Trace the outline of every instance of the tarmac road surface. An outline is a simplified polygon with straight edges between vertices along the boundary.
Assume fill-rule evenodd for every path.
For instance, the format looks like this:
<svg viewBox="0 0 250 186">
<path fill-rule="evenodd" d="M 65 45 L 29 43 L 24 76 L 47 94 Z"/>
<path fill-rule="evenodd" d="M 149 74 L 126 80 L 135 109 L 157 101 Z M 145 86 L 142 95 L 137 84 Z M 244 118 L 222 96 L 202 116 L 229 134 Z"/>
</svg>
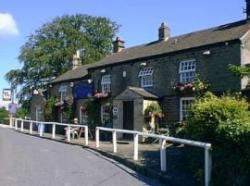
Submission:
<svg viewBox="0 0 250 186">
<path fill-rule="evenodd" d="M 89 149 L 85 149 L 79 146 L 71 145 L 23 134 L 10 129 L 0 128 L 0 185 L 3 186 L 95 186 L 99 185 L 114 186 L 123 186 L 162 185 L 158 182 L 140 174 L 126 167 L 111 159 L 109 159 Z"/>
</svg>

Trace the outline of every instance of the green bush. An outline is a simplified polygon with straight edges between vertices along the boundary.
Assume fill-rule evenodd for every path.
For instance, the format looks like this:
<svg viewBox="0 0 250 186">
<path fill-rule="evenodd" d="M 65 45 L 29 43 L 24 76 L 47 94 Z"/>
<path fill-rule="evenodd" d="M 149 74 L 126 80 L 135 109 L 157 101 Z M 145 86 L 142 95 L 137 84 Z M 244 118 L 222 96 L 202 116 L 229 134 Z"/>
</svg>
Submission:
<svg viewBox="0 0 250 186">
<path fill-rule="evenodd" d="M 28 116 L 30 114 L 29 109 L 30 111 L 31 101 L 32 100 L 25 100 L 24 102 L 23 100 L 21 107 L 18 108 L 16 112 L 16 117 L 21 118 L 25 118 L 25 116 Z"/>
<path fill-rule="evenodd" d="M 205 96 L 195 101 L 186 123 L 185 129 L 186 137 L 196 140 L 212 143 L 213 151 L 212 150 L 213 162 L 213 174 L 212 172 L 213 185 L 247 185 L 250 181 L 250 141 L 249 143 L 250 135 L 250 118 L 249 105 L 246 100 L 243 99 L 238 96 L 231 96 L 225 95 L 221 97 L 218 97 L 208 92 Z M 192 162 L 193 166 L 195 166 Z"/>
<path fill-rule="evenodd" d="M 162 111 L 160 105 L 157 103 L 151 103 L 145 110 L 145 115 L 149 113 L 156 114 L 157 113 L 161 113 Z"/>
<path fill-rule="evenodd" d="M 1 109 L 0 107 L 0 124 L 4 123 L 4 122 L 6 119 L 7 117 L 8 119 L 9 113 L 5 108 L 6 107 L 2 107 Z"/>
<path fill-rule="evenodd" d="M 16 117 L 21 118 L 25 118 L 25 116 L 28 116 L 29 112 L 26 108 L 20 107 L 22 108 L 18 108 L 16 113 Z"/>
<path fill-rule="evenodd" d="M 54 120 L 55 110 L 55 105 L 57 101 L 56 97 L 50 97 L 46 102 L 45 106 L 44 111 L 45 120 L 48 121 L 52 121 Z"/>
</svg>

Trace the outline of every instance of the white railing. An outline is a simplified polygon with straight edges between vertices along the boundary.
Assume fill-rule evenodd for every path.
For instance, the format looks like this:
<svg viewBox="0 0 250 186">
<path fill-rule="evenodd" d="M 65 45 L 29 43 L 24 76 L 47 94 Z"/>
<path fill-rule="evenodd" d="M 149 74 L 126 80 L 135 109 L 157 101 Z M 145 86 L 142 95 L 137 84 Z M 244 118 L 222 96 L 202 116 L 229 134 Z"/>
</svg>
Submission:
<svg viewBox="0 0 250 186">
<path fill-rule="evenodd" d="M 38 124 L 48 125 L 52 125 L 52 139 L 55 139 L 56 137 L 56 126 L 65 126 L 66 131 L 67 141 L 70 142 L 71 140 L 71 131 L 75 129 L 73 128 L 84 128 L 84 131 L 85 145 L 88 145 L 88 126 L 86 125 L 81 125 L 69 124 L 54 122 L 47 122 L 41 121 L 27 120 L 16 118 L 12 118 L 11 125 L 11 127 L 16 129 L 17 131 L 20 127 L 20 130 L 22 133 L 24 130 L 24 122 L 28 123 L 29 125 L 29 133 L 32 134 L 33 134 L 33 129 L 34 124 L 40 125 Z M 42 136 L 43 136 L 44 131 L 43 130 L 39 130 L 39 135 Z M 19 128 L 18 125 L 20 122 L 20 126 Z"/>
<path fill-rule="evenodd" d="M 100 146 L 100 131 L 103 131 L 112 132 L 112 136 L 113 150 L 114 153 L 117 153 L 117 133 L 129 134 L 133 134 L 134 138 L 134 148 L 133 158 L 134 160 L 138 160 L 138 147 L 139 143 L 138 142 L 139 136 L 156 138 L 160 140 L 160 157 L 161 171 L 165 172 L 167 171 L 166 150 L 166 143 L 167 141 L 186 145 L 198 147 L 204 149 L 204 164 L 205 174 L 204 176 L 205 186 L 209 186 L 210 181 L 211 177 L 212 162 L 211 155 L 211 144 L 202 142 L 183 139 L 177 138 L 161 135 L 144 133 L 145 132 L 133 131 L 129 130 L 117 129 L 101 127 L 96 127 L 96 147 L 99 148 Z"/>
<path fill-rule="evenodd" d="M 100 148 L 100 131 L 112 132 L 112 136 L 113 152 L 117 154 L 117 133 L 129 134 L 133 134 L 133 145 L 134 143 L 133 152 L 134 150 L 133 157 L 134 160 L 138 160 L 139 142 L 139 136 L 146 137 L 151 137 L 160 140 L 160 159 L 161 171 L 165 172 L 167 171 L 166 148 L 166 143 L 167 141 L 186 145 L 198 147 L 204 149 L 204 169 L 205 174 L 204 176 L 205 186 L 209 186 L 211 178 L 212 161 L 211 156 L 211 144 L 202 142 L 183 139 L 166 136 L 163 135 L 151 134 L 143 132 L 128 130 L 110 128 L 100 127 L 96 127 L 96 133 L 95 137 L 96 139 L 96 148 Z M 79 128 L 84 128 L 85 134 L 85 145 L 88 145 L 88 126 L 84 125 L 80 125 L 68 124 L 53 122 L 44 122 L 31 120 L 27 120 L 15 118 L 10 118 L 10 127 L 14 128 L 17 130 L 19 129 L 18 122 L 20 123 L 20 131 L 23 132 L 24 130 L 24 122 L 29 123 L 29 133 L 32 134 L 33 132 L 33 128 L 34 124 L 52 125 L 52 139 L 56 139 L 56 126 L 58 125 L 67 127 L 66 128 L 67 141 L 70 142 L 71 138 L 71 131 L 74 127 Z M 43 137 L 43 132 L 41 129 L 39 135 Z"/>
</svg>

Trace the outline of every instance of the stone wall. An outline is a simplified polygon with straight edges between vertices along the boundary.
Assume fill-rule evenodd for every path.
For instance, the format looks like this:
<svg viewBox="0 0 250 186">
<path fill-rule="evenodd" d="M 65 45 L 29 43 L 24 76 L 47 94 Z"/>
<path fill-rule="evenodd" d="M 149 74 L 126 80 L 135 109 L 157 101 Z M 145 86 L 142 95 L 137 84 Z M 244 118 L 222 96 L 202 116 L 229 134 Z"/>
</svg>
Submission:
<svg viewBox="0 0 250 186">
<path fill-rule="evenodd" d="M 30 116 L 32 120 L 36 120 L 36 110 L 39 106 L 40 107 L 42 112 L 41 115 L 41 119 L 39 120 L 44 121 L 45 121 L 44 114 L 44 109 L 46 101 L 44 97 L 43 96 L 38 94 L 39 95 L 33 95 L 31 101 L 31 108 L 30 108 L 31 110 L 30 111 L 31 115 Z"/>
<path fill-rule="evenodd" d="M 179 63 L 184 60 L 196 59 L 196 70 L 197 74 L 200 74 L 202 80 L 209 83 L 212 91 L 217 91 L 240 90 L 241 83 L 239 78 L 235 77 L 228 69 L 228 64 L 233 64 L 240 65 L 241 59 L 240 42 L 227 42 L 211 46 L 209 46 L 196 49 L 192 49 L 159 57 L 152 57 L 152 59 L 139 60 L 131 61 L 127 63 L 114 65 L 114 66 L 103 67 L 95 70 L 91 69 L 90 71 L 94 84 L 95 90 L 101 91 L 101 76 L 104 74 L 111 74 L 112 80 L 111 90 L 112 92 L 112 97 L 114 97 L 121 93 L 128 86 L 140 87 L 140 79 L 138 76 L 140 70 L 144 67 L 140 64 L 145 62 L 147 67 L 152 67 L 154 71 L 153 78 L 153 87 L 148 88 L 146 89 L 161 97 L 173 95 L 175 94 L 172 88 L 175 83 L 179 81 Z M 210 55 L 204 55 L 203 53 L 208 50 L 210 51 Z M 101 73 L 101 69 L 106 69 L 105 73 Z M 126 71 L 126 77 L 123 77 L 123 71 Z"/>
</svg>

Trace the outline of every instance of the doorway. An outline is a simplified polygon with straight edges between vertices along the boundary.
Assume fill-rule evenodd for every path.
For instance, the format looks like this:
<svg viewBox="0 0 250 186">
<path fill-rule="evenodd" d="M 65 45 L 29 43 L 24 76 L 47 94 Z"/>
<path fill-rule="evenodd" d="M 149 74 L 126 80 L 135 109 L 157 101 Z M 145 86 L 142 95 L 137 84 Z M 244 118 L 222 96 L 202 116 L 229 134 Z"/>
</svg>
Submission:
<svg viewBox="0 0 250 186">
<path fill-rule="evenodd" d="M 123 104 L 123 129 L 129 130 L 133 130 L 134 128 L 134 102 L 132 101 L 124 101 Z M 130 134 L 125 134 L 123 135 L 124 139 L 131 139 L 134 137 Z"/>
</svg>

